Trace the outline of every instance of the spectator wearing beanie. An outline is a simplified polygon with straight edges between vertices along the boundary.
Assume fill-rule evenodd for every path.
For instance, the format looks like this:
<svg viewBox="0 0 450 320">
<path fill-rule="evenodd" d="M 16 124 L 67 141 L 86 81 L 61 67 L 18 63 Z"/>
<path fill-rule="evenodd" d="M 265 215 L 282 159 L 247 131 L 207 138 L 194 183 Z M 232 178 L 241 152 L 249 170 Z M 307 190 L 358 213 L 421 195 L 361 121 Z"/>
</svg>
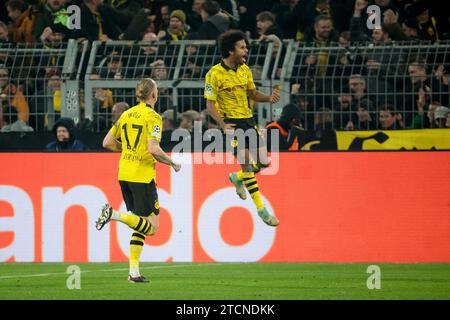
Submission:
<svg viewBox="0 0 450 320">
<path fill-rule="evenodd" d="M 174 10 L 170 15 L 170 20 L 168 28 L 164 31 L 161 31 L 158 35 L 158 39 L 168 41 L 176 41 L 185 39 L 187 35 L 186 28 L 186 14 L 181 10 Z"/>
</svg>

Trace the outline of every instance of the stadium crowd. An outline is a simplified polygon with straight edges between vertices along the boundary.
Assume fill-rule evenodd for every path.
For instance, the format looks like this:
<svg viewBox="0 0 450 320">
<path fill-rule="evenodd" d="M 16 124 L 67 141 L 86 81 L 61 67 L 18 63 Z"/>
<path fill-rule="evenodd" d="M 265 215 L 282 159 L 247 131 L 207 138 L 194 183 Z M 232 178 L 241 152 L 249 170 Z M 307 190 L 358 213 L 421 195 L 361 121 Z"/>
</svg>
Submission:
<svg viewBox="0 0 450 320">
<path fill-rule="evenodd" d="M 294 126 L 302 130 L 313 130 L 319 126 L 342 130 L 429 128 L 450 127 L 449 82 L 450 63 L 446 52 L 429 56 L 418 55 L 398 56 L 375 54 L 371 56 L 352 50 L 353 45 L 363 43 L 365 47 L 391 47 L 401 43 L 436 46 L 450 39 L 450 21 L 448 13 L 442 9 L 440 1 L 427 0 L 169 0 L 0 0 L 0 126 L 2 132 L 54 130 L 53 126 L 59 117 L 61 102 L 61 67 L 41 69 L 45 85 L 37 85 L 15 80 L 8 55 L 1 53 L 2 47 L 33 43 L 48 48 L 57 48 L 69 39 L 84 41 L 130 40 L 140 41 L 216 40 L 220 34 L 229 29 L 239 29 L 245 32 L 248 38 L 263 42 L 272 41 L 278 49 L 285 39 L 294 39 L 307 48 L 315 49 L 297 64 L 292 72 L 290 111 L 293 104 L 299 110 L 286 121 L 286 112 L 279 121 L 287 132 Z M 165 127 L 192 130 L 194 121 L 201 120 L 205 128 L 214 128 L 215 124 L 201 105 L 185 107 L 174 112 L 169 92 L 162 90 L 159 111 L 165 120 Z M 94 126 L 79 122 L 80 128 L 86 130 L 107 130 L 113 121 L 113 106 L 119 102 L 131 105 L 133 101 L 124 99 L 117 89 L 95 89 L 95 103 L 103 124 Z M 127 75 L 120 74 L 126 58 L 111 54 L 106 62 L 107 67 L 92 75 L 90 79 L 120 79 Z M 148 71 L 139 75 L 164 80 L 170 77 L 165 60 L 155 58 L 148 66 Z M 381 9 L 381 25 L 370 28 L 366 22 L 371 19 L 365 9 L 374 3 Z M 81 29 L 71 29 L 71 5 L 78 5 L 81 15 Z M 344 54 L 325 54 L 318 48 L 339 47 Z M 153 54 L 154 46 L 141 47 L 145 53 Z M 196 76 L 196 65 L 190 65 L 191 78 Z M 391 68 L 397 65 L 405 68 Z"/>
</svg>

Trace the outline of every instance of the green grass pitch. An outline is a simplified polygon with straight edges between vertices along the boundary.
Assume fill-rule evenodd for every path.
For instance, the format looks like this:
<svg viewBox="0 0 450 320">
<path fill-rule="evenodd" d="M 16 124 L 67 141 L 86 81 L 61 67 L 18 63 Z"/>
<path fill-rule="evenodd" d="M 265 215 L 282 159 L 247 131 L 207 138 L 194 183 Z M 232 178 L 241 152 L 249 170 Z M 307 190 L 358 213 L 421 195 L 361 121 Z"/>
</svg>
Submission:
<svg viewBox="0 0 450 320">
<path fill-rule="evenodd" d="M 256 300 L 345 299 L 450 299 L 450 264 L 377 264 L 381 270 L 381 289 L 367 289 L 368 269 L 369 264 L 299 263 L 141 263 L 141 274 L 150 279 L 150 283 L 142 284 L 133 284 L 126 281 L 128 271 L 126 263 L 99 263 L 77 264 L 81 271 L 81 289 L 68 290 L 66 282 L 69 276 L 66 272 L 70 264 L 54 263 L 35 264 L 31 263 L 0 263 L 0 299 L 111 299 L 194 300 L 199 299 L 238 300 L 243 299 Z"/>
</svg>

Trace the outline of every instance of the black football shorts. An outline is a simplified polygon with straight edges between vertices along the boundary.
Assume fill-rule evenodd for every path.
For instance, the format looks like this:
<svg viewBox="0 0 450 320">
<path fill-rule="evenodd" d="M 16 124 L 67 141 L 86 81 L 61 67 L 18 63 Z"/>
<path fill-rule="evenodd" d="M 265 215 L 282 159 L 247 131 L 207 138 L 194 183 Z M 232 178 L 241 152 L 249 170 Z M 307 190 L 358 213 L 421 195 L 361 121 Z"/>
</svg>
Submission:
<svg viewBox="0 0 450 320">
<path fill-rule="evenodd" d="M 266 146 L 266 144 L 261 134 L 260 130 L 258 126 L 255 122 L 253 118 L 237 119 L 225 118 L 223 122 L 228 123 L 235 124 L 234 129 L 235 130 L 233 138 L 227 138 L 225 143 L 230 144 L 227 148 L 231 147 L 233 155 L 237 155 L 239 151 L 244 149 L 251 150 L 257 150 L 258 148 Z"/>
<path fill-rule="evenodd" d="M 147 217 L 153 213 L 158 216 L 159 212 L 159 205 L 156 184 L 154 180 L 149 183 L 141 183 L 125 181 L 119 181 L 123 197 L 128 211 L 132 212 L 138 216 Z"/>
</svg>

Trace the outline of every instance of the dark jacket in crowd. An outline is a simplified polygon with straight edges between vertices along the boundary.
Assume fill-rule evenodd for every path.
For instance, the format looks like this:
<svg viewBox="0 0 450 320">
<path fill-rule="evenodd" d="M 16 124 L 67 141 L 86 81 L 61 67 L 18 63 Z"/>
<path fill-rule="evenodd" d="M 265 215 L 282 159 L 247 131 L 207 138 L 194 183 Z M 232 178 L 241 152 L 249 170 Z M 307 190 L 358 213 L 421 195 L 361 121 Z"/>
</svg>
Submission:
<svg viewBox="0 0 450 320">
<path fill-rule="evenodd" d="M 208 21 L 201 25 L 198 31 L 198 40 L 216 40 L 219 36 L 221 34 L 226 31 L 230 28 L 230 22 L 221 15 L 216 15 L 209 17 Z"/>
<path fill-rule="evenodd" d="M 76 138 L 75 131 L 76 129 L 75 124 L 72 119 L 68 118 L 60 118 L 53 127 L 53 133 L 55 137 L 55 141 L 52 142 L 47 145 L 46 148 L 47 151 L 58 151 L 56 152 L 65 151 L 84 151 L 88 150 L 87 146 L 81 141 Z M 61 142 L 57 140 L 56 135 L 58 127 L 64 127 L 68 130 L 69 134 L 69 140 Z"/>
<path fill-rule="evenodd" d="M 121 32 L 119 25 L 125 25 L 125 23 L 130 21 L 118 21 L 121 19 L 114 19 L 118 16 L 111 7 L 104 5 L 99 10 L 99 15 L 97 16 L 90 12 L 90 10 L 83 4 L 81 7 L 81 23 L 82 27 L 80 30 L 76 30 L 75 35 L 76 38 L 86 38 L 91 42 L 99 39 L 99 25 L 97 21 L 98 17 L 101 20 L 103 31 L 109 38 L 113 40 L 117 40 Z"/>
</svg>

